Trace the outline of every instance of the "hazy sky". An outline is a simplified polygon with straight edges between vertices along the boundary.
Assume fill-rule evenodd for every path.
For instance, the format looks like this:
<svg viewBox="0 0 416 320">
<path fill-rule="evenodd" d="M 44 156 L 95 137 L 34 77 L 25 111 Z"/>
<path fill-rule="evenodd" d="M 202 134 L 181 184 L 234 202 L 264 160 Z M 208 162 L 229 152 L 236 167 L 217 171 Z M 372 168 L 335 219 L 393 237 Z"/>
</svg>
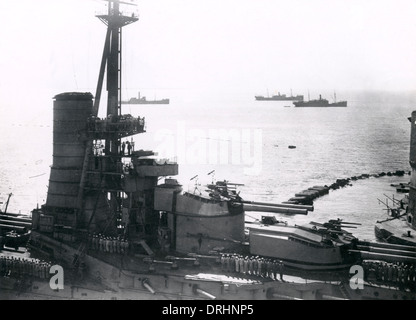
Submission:
<svg viewBox="0 0 416 320">
<path fill-rule="evenodd" d="M 341 91 L 354 89 L 391 90 L 411 90 L 416 88 L 416 1 L 412 0 L 199 0 L 139 0 L 138 5 L 139 21 L 123 29 L 124 57 L 124 83 L 129 95 L 142 91 L 155 92 L 178 89 L 203 95 L 215 94 L 246 94 L 251 97 L 255 94 L 280 92 L 306 94 L 307 90 L 319 90 L 324 89 Z M 31 0 L 9 1 L 2 0 L 0 4 L 1 41 L 2 45 L 0 64 L 1 69 L 0 92 L 3 102 L 18 99 L 25 102 L 39 96 L 46 97 L 47 101 L 55 94 L 66 91 L 95 91 L 105 34 L 105 25 L 95 17 L 96 12 L 105 10 L 106 2 L 97 0 Z"/>
</svg>

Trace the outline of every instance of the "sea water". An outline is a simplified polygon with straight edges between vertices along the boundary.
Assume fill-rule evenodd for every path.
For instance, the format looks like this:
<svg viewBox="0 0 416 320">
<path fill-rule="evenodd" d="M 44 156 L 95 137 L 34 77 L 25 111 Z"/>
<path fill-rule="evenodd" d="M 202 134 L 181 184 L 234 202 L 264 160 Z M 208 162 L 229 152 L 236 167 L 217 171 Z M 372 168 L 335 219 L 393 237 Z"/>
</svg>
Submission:
<svg viewBox="0 0 416 320">
<path fill-rule="evenodd" d="M 409 171 L 409 153 L 410 123 L 407 119 L 416 108 L 416 93 L 360 92 L 345 93 L 342 99 L 348 101 L 348 108 L 297 108 L 289 101 L 256 101 L 251 94 L 200 97 L 188 95 L 184 92 L 170 92 L 170 105 L 122 105 L 122 113 L 145 117 L 146 132 L 133 137 L 136 150 L 155 150 L 160 156 L 179 161 L 179 171 L 178 180 L 186 191 L 194 192 L 205 191 L 207 184 L 220 180 L 240 184 L 237 190 L 244 200 L 280 203 L 287 200 L 303 190 L 316 185 L 329 185 L 341 178 L 399 170 Z M 10 119 L 2 116 L 0 130 L 0 201 L 4 204 L 9 193 L 13 194 L 9 203 L 8 211 L 29 214 L 32 209 L 45 203 L 53 149 L 52 141 L 53 135 L 52 128 L 53 102 L 51 98 L 50 107 L 43 105 L 38 108 L 46 111 L 39 114 L 32 112 L 38 107 L 35 100 L 28 115 L 24 113 Z M 388 197 L 402 198 L 404 194 L 397 194 L 392 184 L 410 181 L 407 173 L 404 177 L 390 176 L 353 181 L 350 186 L 334 190 L 314 201 L 314 211 L 305 216 L 289 216 L 274 214 L 278 219 L 297 224 L 310 221 L 324 222 L 336 218 L 361 224 L 348 230 L 361 239 L 374 240 L 374 223 L 386 217 L 384 203 Z M 246 212 L 247 220 L 259 219 L 266 213 Z"/>
</svg>

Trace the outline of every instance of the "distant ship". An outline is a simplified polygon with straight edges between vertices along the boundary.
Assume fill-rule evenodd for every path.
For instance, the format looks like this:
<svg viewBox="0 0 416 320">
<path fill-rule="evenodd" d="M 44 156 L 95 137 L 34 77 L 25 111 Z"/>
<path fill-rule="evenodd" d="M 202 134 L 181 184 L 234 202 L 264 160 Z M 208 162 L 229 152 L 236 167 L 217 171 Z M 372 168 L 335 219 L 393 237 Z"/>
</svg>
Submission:
<svg viewBox="0 0 416 320">
<path fill-rule="evenodd" d="M 302 101 L 294 102 L 295 107 L 347 107 L 347 101 L 342 101 L 331 103 L 326 99 L 322 99 L 321 95 L 319 95 L 319 99 L 317 100 Z"/>
<path fill-rule="evenodd" d="M 303 101 L 304 98 L 303 95 L 301 95 L 293 96 L 291 93 L 291 96 L 287 96 L 284 94 L 281 95 L 279 91 L 278 95 L 274 95 L 270 97 L 259 96 L 255 96 L 255 99 L 258 101 Z"/>
<path fill-rule="evenodd" d="M 134 97 L 127 101 L 124 101 L 121 103 L 126 104 L 169 104 L 170 100 L 169 99 L 153 100 L 147 100 L 145 96 L 141 97 L 139 91 L 138 98 L 136 98 Z"/>
</svg>

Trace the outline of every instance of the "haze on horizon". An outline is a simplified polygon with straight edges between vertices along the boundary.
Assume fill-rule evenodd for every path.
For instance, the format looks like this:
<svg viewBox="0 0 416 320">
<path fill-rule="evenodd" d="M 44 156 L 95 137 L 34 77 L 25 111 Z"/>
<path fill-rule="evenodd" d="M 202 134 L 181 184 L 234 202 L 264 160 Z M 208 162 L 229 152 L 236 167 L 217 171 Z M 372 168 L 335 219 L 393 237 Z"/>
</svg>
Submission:
<svg viewBox="0 0 416 320">
<path fill-rule="evenodd" d="M 136 95 L 139 90 L 161 93 L 179 89 L 186 95 L 194 93 L 206 97 L 213 95 L 245 95 L 252 98 L 256 94 L 290 93 L 291 88 L 294 94 L 318 93 L 321 89 L 340 92 L 351 90 L 414 90 L 416 82 L 416 2 L 412 0 L 275 0 L 140 0 L 136 9 L 139 14 L 139 21 L 123 28 L 123 84 L 128 95 Z M 106 12 L 106 2 L 98 0 L 22 0 L 17 2 L 4 0 L 0 4 L 1 38 L 3 42 L 0 88 L 2 99 L 10 103 L 18 98 L 25 102 L 41 96 L 49 100 L 57 93 L 69 91 L 86 91 L 95 92 L 105 35 L 105 25 L 95 17 L 95 13 Z"/>
</svg>

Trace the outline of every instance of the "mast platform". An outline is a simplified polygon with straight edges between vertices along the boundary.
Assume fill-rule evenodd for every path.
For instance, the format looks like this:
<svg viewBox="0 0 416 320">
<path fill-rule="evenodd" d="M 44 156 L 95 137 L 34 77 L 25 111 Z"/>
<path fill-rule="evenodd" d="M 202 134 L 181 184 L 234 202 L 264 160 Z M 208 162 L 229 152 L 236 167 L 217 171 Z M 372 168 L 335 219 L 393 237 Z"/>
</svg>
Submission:
<svg viewBox="0 0 416 320">
<path fill-rule="evenodd" d="M 103 139 L 107 138 L 109 134 L 113 136 L 116 135 L 119 139 L 137 134 L 146 132 L 145 129 L 145 119 L 140 117 L 136 118 L 129 116 L 125 116 L 121 116 L 109 117 L 106 119 L 102 119 L 95 117 L 90 117 L 88 120 L 88 126 L 87 130 L 90 137 L 94 139 Z"/>
</svg>

